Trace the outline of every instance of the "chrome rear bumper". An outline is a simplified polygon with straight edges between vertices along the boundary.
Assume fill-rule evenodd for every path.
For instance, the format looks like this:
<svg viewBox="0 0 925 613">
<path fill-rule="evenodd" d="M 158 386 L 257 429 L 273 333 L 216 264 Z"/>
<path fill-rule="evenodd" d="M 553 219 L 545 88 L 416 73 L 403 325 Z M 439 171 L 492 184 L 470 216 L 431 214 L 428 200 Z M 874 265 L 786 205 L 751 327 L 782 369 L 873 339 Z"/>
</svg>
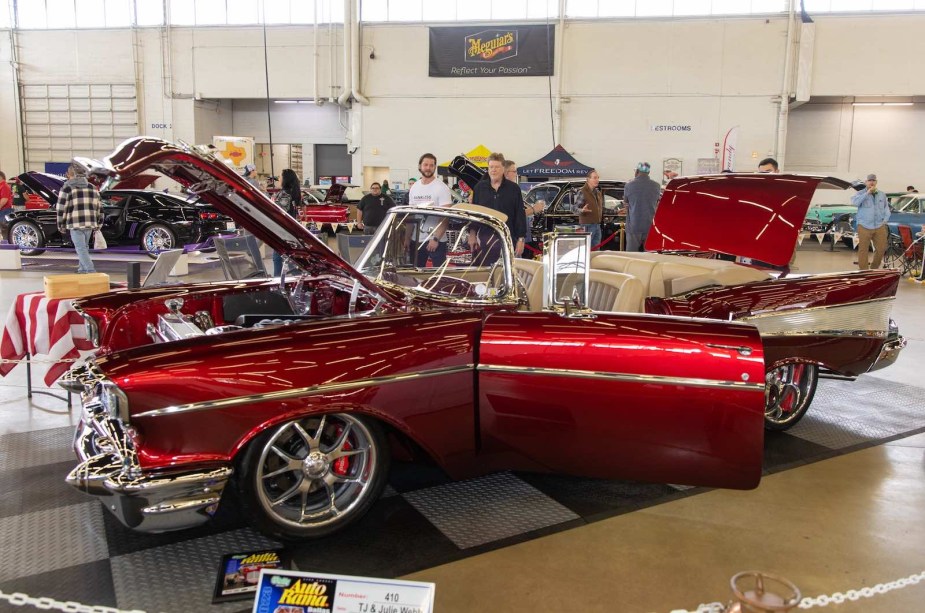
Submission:
<svg viewBox="0 0 925 613">
<path fill-rule="evenodd" d="M 884 368 L 894 363 L 902 350 L 907 344 L 906 339 L 900 335 L 887 341 L 882 347 L 877 359 L 867 372 L 870 372 Z"/>
<path fill-rule="evenodd" d="M 96 403 L 91 402 L 84 406 L 84 414 L 75 436 L 74 448 L 81 463 L 65 478 L 68 484 L 85 493 L 100 497 L 105 506 L 126 526 L 143 532 L 162 532 L 197 526 L 208 521 L 217 509 L 224 488 L 234 470 L 227 466 L 195 471 L 167 471 L 154 474 L 141 472 L 130 438 L 121 423 L 98 410 Z"/>
</svg>

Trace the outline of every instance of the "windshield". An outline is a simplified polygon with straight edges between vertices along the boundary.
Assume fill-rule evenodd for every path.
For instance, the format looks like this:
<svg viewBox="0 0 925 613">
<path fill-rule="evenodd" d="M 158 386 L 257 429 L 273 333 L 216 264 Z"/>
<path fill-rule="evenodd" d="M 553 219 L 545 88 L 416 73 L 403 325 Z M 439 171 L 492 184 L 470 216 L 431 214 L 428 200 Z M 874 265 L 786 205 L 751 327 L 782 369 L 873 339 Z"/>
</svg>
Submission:
<svg viewBox="0 0 925 613">
<path fill-rule="evenodd" d="M 541 201 L 544 207 L 553 202 L 558 194 L 561 190 L 561 187 L 550 184 L 542 184 L 530 190 L 525 199 L 525 204 L 529 206 Z"/>
<path fill-rule="evenodd" d="M 914 196 L 905 196 L 897 200 L 894 206 L 894 210 L 907 213 L 919 213 L 923 211 L 921 206 L 922 202 L 918 197 L 913 195 Z"/>
<path fill-rule="evenodd" d="M 357 264 L 359 271 L 374 281 L 397 286 L 413 293 L 439 298 L 478 303 L 487 301 L 496 302 L 498 298 L 512 295 L 512 284 L 510 254 L 510 239 L 503 225 L 450 214 L 446 211 L 393 212 L 387 217 Z"/>
</svg>

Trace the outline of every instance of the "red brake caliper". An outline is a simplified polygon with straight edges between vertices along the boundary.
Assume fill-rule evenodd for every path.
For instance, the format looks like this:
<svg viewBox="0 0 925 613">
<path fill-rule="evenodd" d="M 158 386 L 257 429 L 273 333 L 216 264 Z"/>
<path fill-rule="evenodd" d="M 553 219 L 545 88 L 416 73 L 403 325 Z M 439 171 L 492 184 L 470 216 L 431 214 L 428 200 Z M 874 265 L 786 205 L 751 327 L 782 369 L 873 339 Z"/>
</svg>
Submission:
<svg viewBox="0 0 925 613">
<path fill-rule="evenodd" d="M 333 467 L 333 472 L 338 475 L 345 476 L 348 474 L 349 466 L 349 457 L 342 457 L 335 460 Z M 341 450 L 348 451 L 353 447 L 350 445 L 349 440 L 345 440 Z M 337 436 L 340 436 L 343 427 L 338 427 L 337 432 Z"/>
<path fill-rule="evenodd" d="M 781 403 L 781 408 L 788 413 L 793 411 L 796 408 L 795 405 L 796 398 L 793 393 L 788 393 L 785 401 Z M 802 364 L 794 364 L 792 379 L 790 383 L 794 383 L 798 384 L 801 380 L 805 366 Z"/>
</svg>

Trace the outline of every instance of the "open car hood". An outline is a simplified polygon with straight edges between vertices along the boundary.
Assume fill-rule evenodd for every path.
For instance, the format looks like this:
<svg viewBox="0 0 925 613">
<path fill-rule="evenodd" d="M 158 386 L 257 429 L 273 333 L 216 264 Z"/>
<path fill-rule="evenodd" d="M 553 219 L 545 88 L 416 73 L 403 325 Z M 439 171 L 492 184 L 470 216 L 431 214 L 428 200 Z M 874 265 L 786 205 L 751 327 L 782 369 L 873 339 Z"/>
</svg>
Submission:
<svg viewBox="0 0 925 613">
<path fill-rule="evenodd" d="M 332 274 L 360 282 L 363 287 L 382 295 L 377 286 L 354 269 L 292 217 L 225 164 L 206 151 L 188 145 L 171 143 L 153 137 L 138 137 L 123 141 L 110 156 L 90 168 L 92 173 L 123 182 L 149 171 L 168 176 L 188 189 L 191 194 L 199 195 L 200 200 L 232 218 L 240 228 L 244 228 L 282 255 L 289 255 L 308 273 L 314 276 Z"/>
<path fill-rule="evenodd" d="M 325 194 L 324 203 L 338 204 L 341 203 L 343 195 L 347 188 L 341 184 L 335 183 L 329 186 Z"/>
<path fill-rule="evenodd" d="M 844 189 L 851 187 L 851 183 L 832 177 L 803 175 L 740 173 L 676 178 L 667 185 L 658 205 L 654 221 L 645 245 L 646 251 L 677 250 L 717 252 L 759 260 L 774 265 L 786 265 L 791 257 L 813 194 L 817 188 Z"/>
<path fill-rule="evenodd" d="M 17 178 L 22 184 L 45 200 L 52 207 L 56 205 L 59 192 L 65 181 L 65 177 L 34 171 L 29 171 L 18 175 Z"/>
</svg>

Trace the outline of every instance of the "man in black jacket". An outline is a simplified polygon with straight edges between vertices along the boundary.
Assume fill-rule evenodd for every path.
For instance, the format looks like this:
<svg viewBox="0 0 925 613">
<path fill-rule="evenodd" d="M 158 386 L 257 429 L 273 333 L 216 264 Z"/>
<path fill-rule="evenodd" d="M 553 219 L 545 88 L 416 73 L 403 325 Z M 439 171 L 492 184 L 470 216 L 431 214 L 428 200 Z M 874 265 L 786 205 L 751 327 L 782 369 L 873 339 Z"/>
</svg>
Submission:
<svg viewBox="0 0 925 613">
<path fill-rule="evenodd" d="M 488 160 L 488 175 L 475 186 L 473 196 L 473 203 L 493 209 L 507 215 L 507 225 L 510 231 L 516 257 L 520 257 L 524 249 L 526 230 L 526 219 L 521 191 L 518 185 L 504 177 L 504 156 L 500 153 L 492 153 Z"/>
</svg>

